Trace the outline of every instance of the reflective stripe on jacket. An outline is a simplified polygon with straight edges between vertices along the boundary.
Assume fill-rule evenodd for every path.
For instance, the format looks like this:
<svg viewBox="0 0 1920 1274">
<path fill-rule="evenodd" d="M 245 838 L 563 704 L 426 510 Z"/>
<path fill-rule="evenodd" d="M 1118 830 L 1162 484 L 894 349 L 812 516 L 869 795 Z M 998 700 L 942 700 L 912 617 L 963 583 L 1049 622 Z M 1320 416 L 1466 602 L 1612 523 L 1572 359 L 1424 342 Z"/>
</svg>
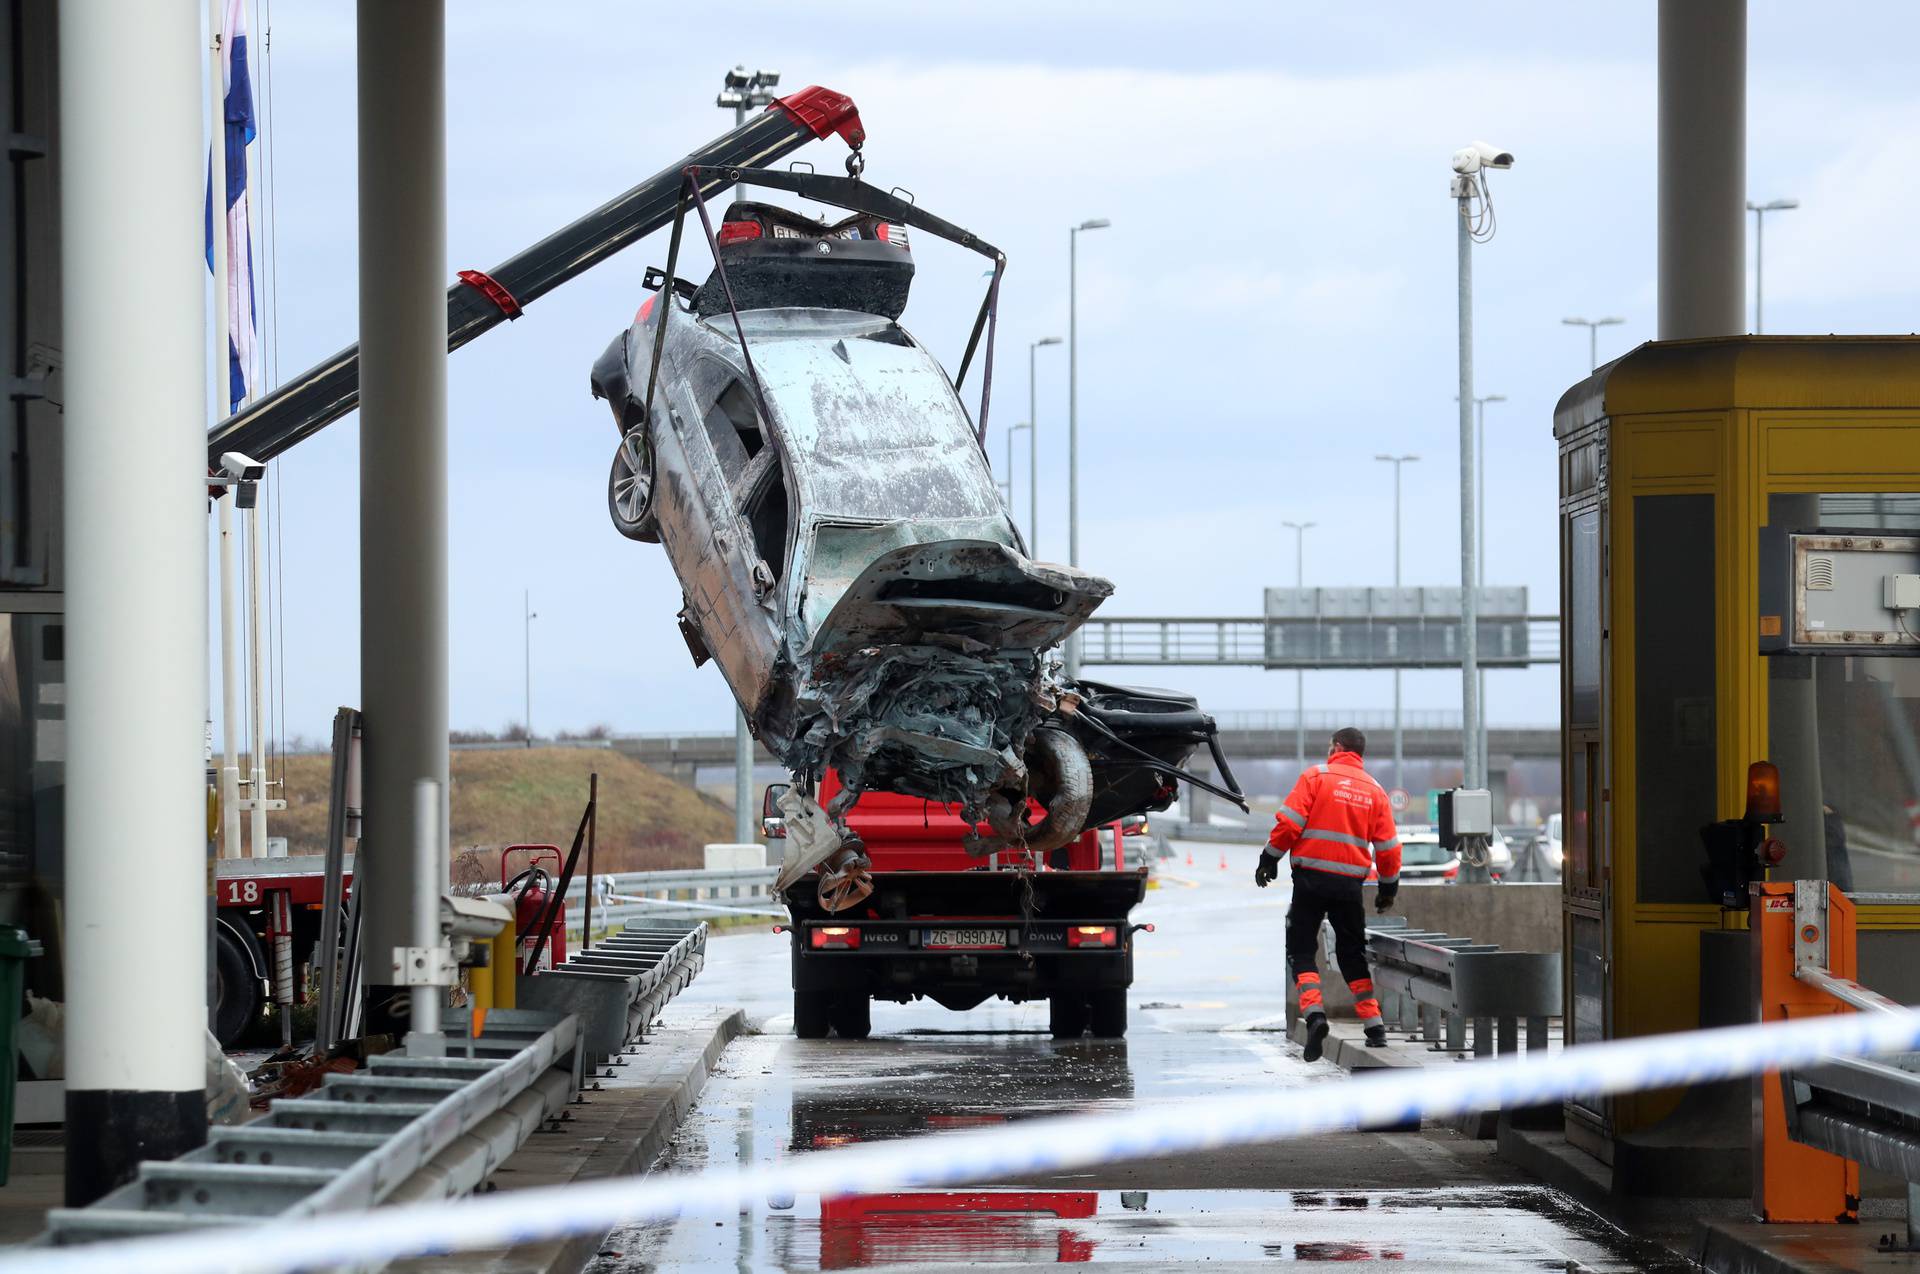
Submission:
<svg viewBox="0 0 1920 1274">
<path fill-rule="evenodd" d="M 1400 872 L 1401 850 L 1387 795 L 1379 783 L 1365 771 L 1361 756 L 1340 751 L 1302 775 L 1278 813 L 1268 844 L 1275 855 L 1293 854 L 1295 867 L 1363 880 L 1377 867 L 1379 884 L 1397 883 Z"/>
</svg>

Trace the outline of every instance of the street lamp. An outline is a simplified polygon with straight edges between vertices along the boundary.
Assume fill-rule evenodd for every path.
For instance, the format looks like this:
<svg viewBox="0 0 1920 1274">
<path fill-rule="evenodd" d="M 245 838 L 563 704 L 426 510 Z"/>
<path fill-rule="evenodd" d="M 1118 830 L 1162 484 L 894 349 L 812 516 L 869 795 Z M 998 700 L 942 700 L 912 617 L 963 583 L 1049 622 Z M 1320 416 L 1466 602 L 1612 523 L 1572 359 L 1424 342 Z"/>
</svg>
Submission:
<svg viewBox="0 0 1920 1274">
<path fill-rule="evenodd" d="M 1037 557 L 1037 421 L 1036 354 L 1038 348 L 1063 344 L 1058 336 L 1049 336 L 1029 343 L 1029 379 L 1030 401 L 1029 423 L 1034 426 L 1029 435 L 1030 453 L 1029 490 L 1030 494 L 1030 511 L 1028 533 L 1028 549 L 1030 555 Z M 1011 487 L 1008 498 L 1011 504 Z"/>
<path fill-rule="evenodd" d="M 1010 516 L 1013 502 L 1013 477 L 1012 460 L 1014 435 L 1022 431 L 1032 432 L 1031 422 L 1020 422 L 1009 427 L 1006 434 L 1006 454 L 1005 477 L 1006 500 Z"/>
<path fill-rule="evenodd" d="M 1304 771 L 1307 763 L 1306 754 L 1304 711 L 1304 669 L 1296 666 L 1296 750 L 1300 767 Z M 1296 531 L 1296 588 L 1303 588 L 1304 568 L 1304 532 L 1318 524 L 1311 522 L 1299 522 L 1283 521 L 1281 526 Z"/>
<path fill-rule="evenodd" d="M 780 72 L 772 70 L 758 69 L 751 72 L 742 64 L 725 73 L 724 88 L 716 97 L 715 106 L 735 111 L 736 127 L 744 125 L 749 109 L 762 109 L 770 105 L 775 99 L 772 89 L 779 84 Z M 740 182 L 735 185 L 734 200 L 738 203 L 746 198 L 746 183 Z"/>
<path fill-rule="evenodd" d="M 530 749 L 533 745 L 533 724 L 531 708 L 531 662 L 530 658 L 531 622 L 539 616 L 530 609 L 530 591 L 523 590 L 523 650 L 524 672 L 524 719 L 526 730 L 526 746 Z"/>
<path fill-rule="evenodd" d="M 1077 437 L 1077 235 L 1082 232 L 1108 228 L 1112 223 L 1106 218 L 1092 218 L 1070 228 L 1070 315 L 1068 344 L 1069 354 L 1069 565 L 1078 566 L 1077 472 L 1078 468 Z M 1066 675 L 1077 678 L 1080 665 L 1080 636 L 1077 632 L 1069 636 L 1066 651 Z"/>
<path fill-rule="evenodd" d="M 765 108 L 775 100 L 773 90 L 780 81 L 779 71 L 759 69 L 749 72 L 743 63 L 725 73 L 724 87 L 715 100 L 716 107 L 734 110 L 736 127 L 744 125 L 749 110 Z M 734 842 L 752 844 L 755 832 L 752 805 L 753 736 L 743 709 L 736 708 Z M 748 188 L 745 182 L 736 182 L 733 201 L 740 202 L 747 198 Z"/>
<path fill-rule="evenodd" d="M 1373 459 L 1394 465 L 1394 564 L 1393 581 L 1396 591 L 1402 586 L 1402 550 L 1401 527 L 1402 501 L 1402 465 L 1420 460 L 1416 454 L 1399 455 L 1377 454 Z M 1405 790 L 1402 709 L 1402 669 L 1394 668 L 1394 685 L 1393 750 L 1395 787 Z M 1394 606 L 1400 606 L 1397 597 Z"/>
<path fill-rule="evenodd" d="M 1764 227 L 1765 213 L 1796 209 L 1799 205 L 1796 199 L 1776 199 L 1763 204 L 1757 204 L 1751 201 L 1746 202 L 1746 209 L 1756 214 L 1755 334 L 1764 333 L 1763 314 Z"/>
<path fill-rule="evenodd" d="M 1485 588 L 1486 541 L 1485 537 L 1486 519 L 1484 498 L 1486 466 L 1484 440 L 1484 409 L 1486 404 L 1508 401 L 1504 395 L 1495 394 L 1476 397 L 1475 450 L 1477 458 L 1475 495 L 1476 511 L 1476 556 L 1477 560 L 1476 587 Z"/>
<path fill-rule="evenodd" d="M 1625 322 L 1624 317 L 1610 316 L 1596 320 L 1574 317 L 1563 318 L 1562 324 L 1572 326 L 1583 326 L 1588 328 L 1590 337 L 1590 370 L 1597 368 L 1597 329 L 1604 326 L 1620 325 Z"/>
</svg>

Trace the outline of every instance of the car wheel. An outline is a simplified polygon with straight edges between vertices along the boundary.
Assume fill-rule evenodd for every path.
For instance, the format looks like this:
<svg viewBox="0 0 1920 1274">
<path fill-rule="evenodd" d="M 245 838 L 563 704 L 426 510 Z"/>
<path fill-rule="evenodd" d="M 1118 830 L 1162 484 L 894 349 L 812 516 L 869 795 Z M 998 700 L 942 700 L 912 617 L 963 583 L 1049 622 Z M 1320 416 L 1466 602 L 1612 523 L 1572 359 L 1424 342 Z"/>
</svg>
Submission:
<svg viewBox="0 0 1920 1274">
<path fill-rule="evenodd" d="M 1054 994 L 1049 1000 L 1049 1024 L 1052 1035 L 1056 1038 L 1065 1039 L 1077 1038 L 1085 1032 L 1088 1022 L 1088 1001 L 1084 993 L 1063 992 Z"/>
<path fill-rule="evenodd" d="M 608 485 L 608 509 L 615 527 L 623 537 L 642 542 L 659 543 L 659 528 L 652 501 L 653 470 L 651 453 L 646 444 L 644 427 L 637 427 L 623 436 L 613 458 Z"/>
<path fill-rule="evenodd" d="M 826 1038 L 829 1030 L 832 999 L 830 993 L 815 991 L 803 991 L 795 990 L 793 1004 L 794 1032 L 797 1038 L 810 1040 Z"/>
<path fill-rule="evenodd" d="M 1124 1037 L 1127 1030 L 1128 1006 L 1127 989 L 1123 987 L 1098 989 L 1091 993 L 1090 1002 L 1091 1032 L 1096 1038 L 1115 1039 Z"/>
<path fill-rule="evenodd" d="M 852 1040 L 866 1039 L 871 1032 L 871 998 L 863 993 L 846 993 L 836 1000 L 830 1012 L 833 1028 L 841 1038 Z"/>
<path fill-rule="evenodd" d="M 237 939 L 223 927 L 218 927 L 215 938 L 216 1002 L 213 1016 L 215 1037 L 223 1048 L 232 1047 L 259 1014 L 263 1003 L 262 987 Z"/>
</svg>

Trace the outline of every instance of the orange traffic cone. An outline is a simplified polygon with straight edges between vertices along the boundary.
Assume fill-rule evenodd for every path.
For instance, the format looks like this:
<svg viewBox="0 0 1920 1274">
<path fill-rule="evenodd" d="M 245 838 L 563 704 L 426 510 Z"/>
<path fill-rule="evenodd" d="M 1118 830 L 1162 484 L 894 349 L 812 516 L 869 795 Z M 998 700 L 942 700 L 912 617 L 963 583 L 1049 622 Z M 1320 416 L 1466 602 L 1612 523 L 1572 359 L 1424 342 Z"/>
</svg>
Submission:
<svg viewBox="0 0 1920 1274">
<path fill-rule="evenodd" d="M 1220 870 L 1227 870 L 1228 868 L 1227 858 L 1224 852 L 1222 850 L 1220 861 Z"/>
<path fill-rule="evenodd" d="M 1194 860 L 1190 846 L 1186 854 L 1185 865 L 1190 867 L 1194 866 Z"/>
</svg>

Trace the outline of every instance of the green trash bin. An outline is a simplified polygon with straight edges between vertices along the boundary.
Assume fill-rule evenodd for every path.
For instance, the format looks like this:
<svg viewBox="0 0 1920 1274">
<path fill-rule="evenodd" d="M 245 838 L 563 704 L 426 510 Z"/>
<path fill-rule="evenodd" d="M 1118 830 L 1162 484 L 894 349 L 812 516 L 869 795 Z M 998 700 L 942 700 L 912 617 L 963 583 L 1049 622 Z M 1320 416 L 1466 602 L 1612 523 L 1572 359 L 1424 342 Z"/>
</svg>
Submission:
<svg viewBox="0 0 1920 1274">
<path fill-rule="evenodd" d="M 14 1113 L 18 1064 L 17 1029 L 24 1010 L 24 968 L 26 960 L 43 954 L 41 944 L 29 938 L 25 930 L 0 925 L 0 1186 L 6 1185 L 9 1177 L 14 1125 Z"/>
</svg>

